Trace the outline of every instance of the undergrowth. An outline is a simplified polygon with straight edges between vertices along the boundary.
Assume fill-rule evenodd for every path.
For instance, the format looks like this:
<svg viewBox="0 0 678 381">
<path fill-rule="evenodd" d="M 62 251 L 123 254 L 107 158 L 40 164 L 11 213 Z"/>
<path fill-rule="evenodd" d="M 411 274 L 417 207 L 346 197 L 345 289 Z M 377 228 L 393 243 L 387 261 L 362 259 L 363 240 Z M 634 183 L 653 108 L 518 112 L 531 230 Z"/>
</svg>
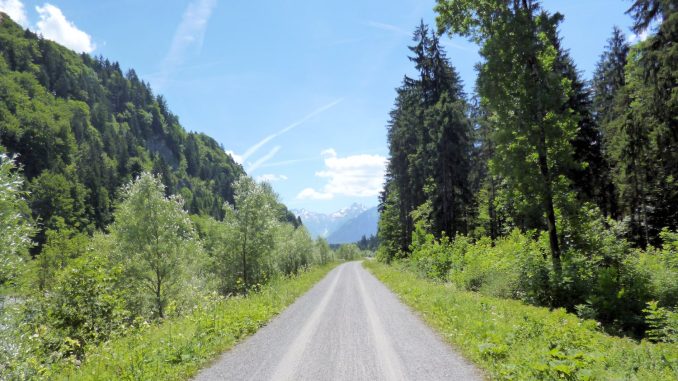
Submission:
<svg viewBox="0 0 678 381">
<path fill-rule="evenodd" d="M 326 275 L 338 263 L 332 263 L 327 265 L 316 267 L 295 277 L 285 278 L 275 281 L 258 292 L 245 297 L 233 297 L 216 302 L 202 301 L 190 315 L 181 318 L 169 319 L 158 325 L 147 326 L 131 334 L 110 341 L 88 351 L 86 360 L 82 365 L 74 362 L 53 367 L 45 377 L 50 379 L 67 380 L 186 380 L 221 353 L 231 348 L 239 341 L 255 332 Z"/>
<path fill-rule="evenodd" d="M 667 343 L 654 343 L 610 336 L 602 332 L 595 321 L 582 319 L 561 309 L 551 310 L 541 307 L 529 306 L 520 301 L 485 296 L 475 292 L 459 291 L 451 283 L 440 283 L 420 278 L 413 272 L 398 265 L 389 266 L 375 261 L 364 261 L 364 265 L 411 307 L 420 313 L 422 317 L 450 343 L 456 347 L 470 360 L 486 371 L 491 379 L 506 380 L 553 379 L 564 380 L 678 380 L 678 345 Z"/>
</svg>

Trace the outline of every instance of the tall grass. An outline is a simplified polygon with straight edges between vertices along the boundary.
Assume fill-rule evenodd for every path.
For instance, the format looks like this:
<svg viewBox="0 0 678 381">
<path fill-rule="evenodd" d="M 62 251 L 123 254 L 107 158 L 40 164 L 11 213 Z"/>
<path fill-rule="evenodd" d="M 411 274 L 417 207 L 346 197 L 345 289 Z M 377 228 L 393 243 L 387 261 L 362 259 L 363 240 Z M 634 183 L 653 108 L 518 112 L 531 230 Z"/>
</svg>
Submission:
<svg viewBox="0 0 678 381">
<path fill-rule="evenodd" d="M 678 380 L 678 344 L 659 344 L 609 336 L 601 332 L 596 321 L 581 319 L 560 309 L 554 310 L 526 305 L 519 301 L 485 296 L 475 292 L 459 291 L 449 284 L 442 284 L 420 278 L 411 271 L 366 260 L 363 265 L 396 293 L 407 304 L 420 313 L 422 317 L 450 343 L 457 347 L 469 359 L 485 370 L 492 379 L 505 380 L 555 379 L 562 380 Z"/>
<path fill-rule="evenodd" d="M 161 324 L 148 326 L 133 333 L 111 341 L 87 351 L 86 361 L 82 364 L 71 363 L 53 367 L 50 374 L 45 378 L 63 380 L 184 380 L 189 378 L 222 352 L 231 348 L 239 341 L 255 332 L 326 275 L 338 263 L 332 263 L 320 267 L 316 267 L 295 277 L 277 279 L 258 292 L 245 297 L 234 297 L 216 302 L 199 301 L 193 312 L 184 317 L 167 320 Z"/>
</svg>

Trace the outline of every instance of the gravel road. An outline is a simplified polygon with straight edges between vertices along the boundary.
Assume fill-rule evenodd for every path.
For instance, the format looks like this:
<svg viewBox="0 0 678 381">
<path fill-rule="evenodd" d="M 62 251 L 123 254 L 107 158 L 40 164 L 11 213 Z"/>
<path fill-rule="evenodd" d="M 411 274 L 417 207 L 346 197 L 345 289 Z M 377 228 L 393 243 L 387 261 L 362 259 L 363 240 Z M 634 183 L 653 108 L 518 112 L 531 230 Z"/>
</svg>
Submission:
<svg viewBox="0 0 678 381">
<path fill-rule="evenodd" d="M 481 373 L 457 354 L 415 315 L 389 290 L 356 261 L 339 266 L 268 325 L 221 357 L 197 375 L 196 380 L 414 380 L 482 380 Z"/>
</svg>

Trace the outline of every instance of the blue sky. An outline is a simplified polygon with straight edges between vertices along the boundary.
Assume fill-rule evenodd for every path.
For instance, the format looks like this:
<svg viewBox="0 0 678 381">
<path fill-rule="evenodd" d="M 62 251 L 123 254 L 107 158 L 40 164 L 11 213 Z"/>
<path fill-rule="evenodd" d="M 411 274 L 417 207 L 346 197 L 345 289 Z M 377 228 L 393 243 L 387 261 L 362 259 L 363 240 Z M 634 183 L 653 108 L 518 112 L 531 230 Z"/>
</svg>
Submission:
<svg viewBox="0 0 678 381">
<path fill-rule="evenodd" d="M 123 68 L 132 68 L 158 92 L 164 95 L 186 129 L 207 133 L 244 160 L 244 166 L 252 176 L 269 180 L 288 207 L 330 212 L 355 202 L 371 206 L 376 205 L 387 155 L 386 126 L 397 88 L 405 74 L 413 74 L 412 65 L 407 58 L 411 32 L 421 19 L 434 25 L 433 0 L 308 1 L 292 0 L 236 1 L 212 0 L 170 1 L 102 0 L 92 1 L 54 0 L 50 1 L 0 0 L 0 7 L 32 29 L 75 49 L 119 61 Z M 624 13 L 630 3 L 622 0 L 551 0 L 542 2 L 546 10 L 563 12 L 565 19 L 560 29 L 564 47 L 569 49 L 585 79 L 590 77 L 614 25 L 618 25 L 628 34 L 631 21 Z M 460 73 L 468 93 L 472 92 L 475 76 L 474 65 L 479 59 L 475 45 L 461 38 L 444 39 L 449 58 Z"/>
</svg>

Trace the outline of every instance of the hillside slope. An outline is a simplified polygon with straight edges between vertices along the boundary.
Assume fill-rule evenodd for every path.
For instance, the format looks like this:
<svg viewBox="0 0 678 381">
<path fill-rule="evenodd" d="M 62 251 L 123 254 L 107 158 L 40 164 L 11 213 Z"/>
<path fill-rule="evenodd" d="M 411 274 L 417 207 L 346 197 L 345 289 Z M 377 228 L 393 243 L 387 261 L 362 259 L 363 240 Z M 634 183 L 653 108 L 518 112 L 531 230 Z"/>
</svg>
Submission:
<svg viewBox="0 0 678 381">
<path fill-rule="evenodd" d="M 26 177 L 32 214 L 42 228 L 37 240 L 43 242 L 45 230 L 66 227 L 88 232 L 103 228 L 111 222 L 112 210 L 120 187 L 143 171 L 151 171 L 161 175 L 168 193 L 181 194 L 190 213 L 221 217 L 223 202 L 233 202 L 232 182 L 244 172 L 213 138 L 199 133 L 187 132 L 171 112 L 162 96 L 154 95 L 149 85 L 138 77 L 134 70 L 123 73 L 118 63 L 100 57 L 78 54 L 20 27 L 4 14 L 0 13 L 0 151 L 16 155 Z M 281 219 L 294 219 L 291 214 L 281 206 Z"/>
</svg>

